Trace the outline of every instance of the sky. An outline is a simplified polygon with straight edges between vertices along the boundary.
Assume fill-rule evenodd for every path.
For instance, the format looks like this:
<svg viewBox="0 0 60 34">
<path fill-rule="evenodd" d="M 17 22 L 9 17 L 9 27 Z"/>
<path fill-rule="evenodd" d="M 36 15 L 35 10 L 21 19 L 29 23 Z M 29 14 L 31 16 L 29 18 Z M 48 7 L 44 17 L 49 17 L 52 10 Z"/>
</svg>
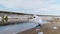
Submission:
<svg viewBox="0 0 60 34">
<path fill-rule="evenodd" d="M 0 11 L 6 11 L 15 12 L 26 13 L 33 14 L 46 15 L 60 15 L 60 0 L 0 0 Z"/>
</svg>

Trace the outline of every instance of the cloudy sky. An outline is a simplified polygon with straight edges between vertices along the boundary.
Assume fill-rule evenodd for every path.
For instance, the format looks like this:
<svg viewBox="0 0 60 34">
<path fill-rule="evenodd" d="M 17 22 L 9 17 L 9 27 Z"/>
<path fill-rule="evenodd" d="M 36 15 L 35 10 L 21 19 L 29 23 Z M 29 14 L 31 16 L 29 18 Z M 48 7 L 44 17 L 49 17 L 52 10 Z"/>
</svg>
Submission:
<svg viewBox="0 0 60 34">
<path fill-rule="evenodd" d="M 42 15 L 40 14 L 49 15 L 60 15 L 60 0 L 0 0 L 0 10 L 2 11 L 6 11 L 19 12 L 28 13 L 35 14 L 39 14 Z"/>
</svg>

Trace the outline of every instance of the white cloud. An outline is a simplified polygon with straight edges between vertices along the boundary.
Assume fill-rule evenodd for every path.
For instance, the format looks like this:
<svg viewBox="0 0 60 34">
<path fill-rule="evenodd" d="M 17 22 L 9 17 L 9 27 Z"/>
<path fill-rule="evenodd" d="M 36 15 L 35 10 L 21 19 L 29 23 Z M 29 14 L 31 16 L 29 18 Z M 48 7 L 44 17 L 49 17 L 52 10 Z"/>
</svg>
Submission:
<svg viewBox="0 0 60 34">
<path fill-rule="evenodd" d="M 12 0 L 14 1 L 10 0 L 4 0 L 6 1 L 2 0 L 4 1 L 0 1 L 0 3 L 6 7 L 11 8 L 15 8 L 13 9 L 18 8 L 22 8 L 27 9 L 36 8 L 39 4 L 39 6 L 42 5 L 42 2 L 40 1 L 41 2 L 37 1 L 33 1 L 21 0 L 23 1 L 19 0 Z"/>
<path fill-rule="evenodd" d="M 60 11 L 60 5 L 58 5 L 54 4 L 56 5 L 51 5 L 48 7 L 52 10 L 56 11 Z"/>
<path fill-rule="evenodd" d="M 0 4 L 8 8 L 16 9 L 20 10 L 18 9 L 22 9 L 27 10 L 31 12 L 27 12 L 29 13 L 32 12 L 30 13 L 34 12 L 32 13 L 36 13 L 39 14 L 37 13 L 41 14 L 39 13 L 43 14 L 47 14 L 49 12 L 51 14 L 53 14 L 54 12 L 54 14 L 58 11 L 60 11 L 60 5 L 54 3 L 56 3 L 56 0 L 0 0 Z M 29 10 L 34 10 L 32 11 Z M 23 12 L 24 12 L 24 11 L 23 10 Z M 52 11 L 53 11 L 53 12 L 52 13 Z"/>
</svg>

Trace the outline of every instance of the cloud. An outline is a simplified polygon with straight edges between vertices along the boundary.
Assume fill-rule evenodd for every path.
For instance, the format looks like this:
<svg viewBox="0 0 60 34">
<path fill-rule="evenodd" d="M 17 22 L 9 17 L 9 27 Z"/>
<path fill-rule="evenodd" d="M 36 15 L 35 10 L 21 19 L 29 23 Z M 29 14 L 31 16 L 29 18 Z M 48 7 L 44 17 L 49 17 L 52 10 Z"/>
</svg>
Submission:
<svg viewBox="0 0 60 34">
<path fill-rule="evenodd" d="M 36 8 L 44 3 L 40 1 L 36 1 L 32 0 L 34 1 L 30 0 L 31 1 L 25 0 L 20 1 L 22 0 L 12 0 L 14 1 L 10 0 L 6 1 L 6 0 L 4 2 L 4 0 L 0 3 L 6 7 L 11 8 L 15 8 L 13 9 L 18 8 L 16 9 L 20 8 L 27 9 Z"/>
<path fill-rule="evenodd" d="M 47 4 L 53 2 L 49 0 L 48 1 L 44 1 L 44 0 L 43 1 L 39 0 L 0 0 L 0 3 L 4 6 L 9 8 L 13 8 L 16 9 L 14 8 L 20 9 L 18 8 L 28 9 L 32 9 L 45 7 Z"/>
<path fill-rule="evenodd" d="M 41 14 L 49 14 L 47 13 L 51 14 L 54 14 L 58 11 L 60 11 L 60 5 L 56 3 L 59 2 L 56 0 L 0 0 L 0 4 L 7 8 L 11 9 L 15 11 L 16 11 L 20 12 L 18 11 L 28 13 Z M 58 2 L 56 2 L 56 1 L 57 1 Z"/>
</svg>

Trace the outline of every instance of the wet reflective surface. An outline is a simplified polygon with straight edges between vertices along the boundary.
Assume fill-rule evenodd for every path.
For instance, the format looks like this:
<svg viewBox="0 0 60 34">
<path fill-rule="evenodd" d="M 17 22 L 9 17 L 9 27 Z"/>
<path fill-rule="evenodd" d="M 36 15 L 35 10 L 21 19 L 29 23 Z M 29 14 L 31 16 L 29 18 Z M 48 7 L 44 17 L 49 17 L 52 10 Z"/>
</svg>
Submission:
<svg viewBox="0 0 60 34">
<path fill-rule="evenodd" d="M 52 22 L 50 23 L 48 23 L 41 26 L 43 27 L 33 28 L 32 28 L 28 30 L 22 32 L 16 33 L 19 34 L 60 34 L 60 22 L 53 22 L 55 23 Z"/>
<path fill-rule="evenodd" d="M 0 34 L 13 34 L 19 32 L 21 32 L 28 29 L 35 27 L 37 25 L 34 23 L 23 23 L 19 24 L 16 24 L 3 26 L 0 26 Z"/>
</svg>

